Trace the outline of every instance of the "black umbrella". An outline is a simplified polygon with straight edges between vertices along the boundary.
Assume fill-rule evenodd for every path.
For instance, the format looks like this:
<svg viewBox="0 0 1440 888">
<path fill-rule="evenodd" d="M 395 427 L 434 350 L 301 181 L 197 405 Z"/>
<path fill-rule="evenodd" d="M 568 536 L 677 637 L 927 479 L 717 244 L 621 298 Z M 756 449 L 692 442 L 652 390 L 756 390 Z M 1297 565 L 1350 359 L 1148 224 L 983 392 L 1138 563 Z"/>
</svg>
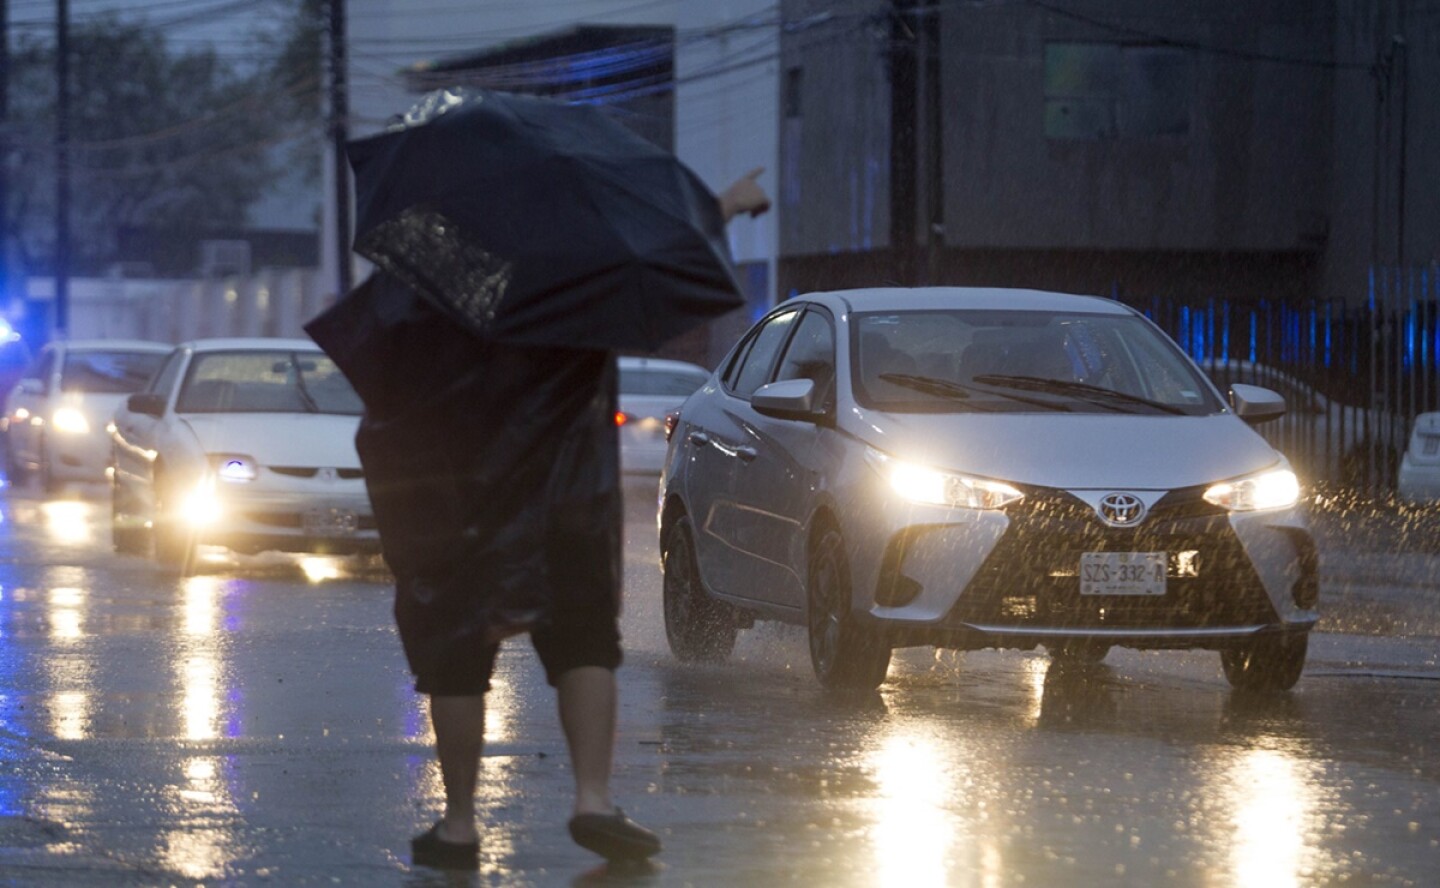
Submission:
<svg viewBox="0 0 1440 888">
<path fill-rule="evenodd" d="M 392 130 L 350 143 L 347 153 L 355 173 L 357 204 L 355 250 L 415 290 L 473 333 L 513 343 L 648 350 L 704 321 L 743 305 L 716 196 L 675 156 L 640 137 L 593 106 L 490 91 L 443 91 L 431 94 Z"/>
</svg>

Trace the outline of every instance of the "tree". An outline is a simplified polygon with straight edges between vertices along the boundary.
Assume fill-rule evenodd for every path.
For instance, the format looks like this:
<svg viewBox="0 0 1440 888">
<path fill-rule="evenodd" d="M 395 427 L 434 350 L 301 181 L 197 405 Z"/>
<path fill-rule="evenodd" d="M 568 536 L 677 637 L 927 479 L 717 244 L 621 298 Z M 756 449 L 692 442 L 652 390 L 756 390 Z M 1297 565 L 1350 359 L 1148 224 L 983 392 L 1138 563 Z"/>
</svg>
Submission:
<svg viewBox="0 0 1440 888">
<path fill-rule="evenodd" d="M 117 234 L 126 227 L 192 231 L 243 226 L 247 210 L 277 174 L 271 148 L 303 124 L 291 112 L 275 113 L 288 100 L 269 69 L 246 77 L 235 74 L 211 50 L 172 54 L 161 32 L 109 16 L 76 27 L 71 34 L 71 273 L 96 273 L 116 258 Z M 53 45 L 30 38 L 22 41 L 11 57 L 10 88 L 12 138 L 10 223 L 27 269 L 49 269 L 54 256 L 56 83 Z"/>
</svg>

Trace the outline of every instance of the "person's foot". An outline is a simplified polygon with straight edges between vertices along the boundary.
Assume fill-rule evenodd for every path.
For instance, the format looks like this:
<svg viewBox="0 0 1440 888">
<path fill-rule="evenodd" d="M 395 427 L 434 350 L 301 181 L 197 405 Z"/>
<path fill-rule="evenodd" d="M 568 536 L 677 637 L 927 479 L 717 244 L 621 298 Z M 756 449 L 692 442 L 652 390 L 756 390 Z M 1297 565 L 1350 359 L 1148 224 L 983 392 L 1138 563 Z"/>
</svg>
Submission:
<svg viewBox="0 0 1440 888">
<path fill-rule="evenodd" d="M 437 823 L 424 833 L 414 837 L 411 842 L 412 854 L 412 865 L 454 870 L 478 870 L 479 848 L 479 841 L 461 842 L 448 841 L 440 836 L 441 824 Z"/>
<path fill-rule="evenodd" d="M 568 825 L 572 839 L 580 846 L 594 852 L 611 861 L 636 861 L 648 858 L 661 851 L 661 842 L 656 834 L 631 820 L 617 807 L 610 813 L 580 813 L 571 818 Z"/>
</svg>

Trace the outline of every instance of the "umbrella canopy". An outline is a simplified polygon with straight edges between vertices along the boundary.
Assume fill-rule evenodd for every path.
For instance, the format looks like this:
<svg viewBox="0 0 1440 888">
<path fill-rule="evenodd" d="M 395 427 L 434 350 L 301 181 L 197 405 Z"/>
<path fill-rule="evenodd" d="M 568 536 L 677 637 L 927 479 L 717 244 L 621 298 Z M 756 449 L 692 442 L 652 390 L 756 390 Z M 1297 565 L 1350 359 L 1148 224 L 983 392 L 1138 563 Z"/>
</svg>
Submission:
<svg viewBox="0 0 1440 888">
<path fill-rule="evenodd" d="M 390 131 L 349 143 L 347 152 L 356 177 L 356 251 L 413 288 L 472 333 L 515 343 L 647 351 L 704 321 L 744 305 L 716 196 L 678 159 L 592 107 L 499 92 L 466 90 L 433 92 Z"/>
</svg>

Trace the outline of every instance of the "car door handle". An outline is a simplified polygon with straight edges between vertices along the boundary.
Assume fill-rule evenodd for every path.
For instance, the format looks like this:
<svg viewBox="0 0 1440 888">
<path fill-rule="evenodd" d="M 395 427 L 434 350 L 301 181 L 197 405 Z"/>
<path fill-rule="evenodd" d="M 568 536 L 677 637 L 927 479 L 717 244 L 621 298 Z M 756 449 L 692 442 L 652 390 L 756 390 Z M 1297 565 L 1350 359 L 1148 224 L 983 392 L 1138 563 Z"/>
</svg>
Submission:
<svg viewBox="0 0 1440 888">
<path fill-rule="evenodd" d="M 710 439 L 708 435 L 703 432 L 697 431 L 692 431 L 687 436 L 690 443 L 702 447 L 710 443 Z"/>
<path fill-rule="evenodd" d="M 739 446 L 733 449 L 735 454 L 743 461 L 748 462 L 753 460 L 758 456 L 758 452 L 756 448 L 749 446 Z"/>
</svg>

